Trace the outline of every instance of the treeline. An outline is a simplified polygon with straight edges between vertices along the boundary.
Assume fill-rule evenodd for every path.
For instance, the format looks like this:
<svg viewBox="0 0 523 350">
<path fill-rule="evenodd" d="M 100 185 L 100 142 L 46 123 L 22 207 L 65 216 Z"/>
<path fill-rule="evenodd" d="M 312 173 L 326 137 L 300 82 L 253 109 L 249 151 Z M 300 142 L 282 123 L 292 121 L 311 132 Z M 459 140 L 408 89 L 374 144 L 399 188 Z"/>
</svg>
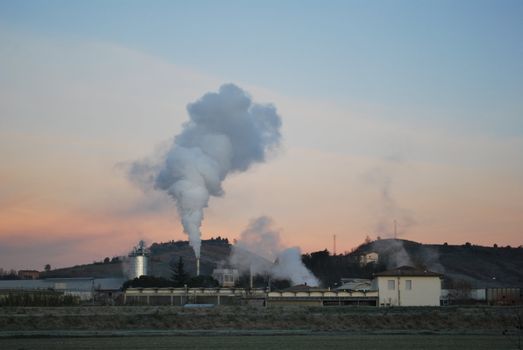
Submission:
<svg viewBox="0 0 523 350">
<path fill-rule="evenodd" d="M 302 260 L 304 264 L 320 281 L 323 287 L 336 287 L 340 282 L 341 278 L 348 277 L 372 279 L 374 273 L 383 271 L 387 268 L 384 263 L 371 263 L 364 265 L 360 264 L 359 256 L 355 254 L 339 255 L 331 255 L 327 249 L 302 255 Z"/>
<path fill-rule="evenodd" d="M 272 290 L 282 290 L 291 287 L 291 281 L 286 279 L 274 279 L 267 275 L 263 276 L 264 275 L 254 275 L 253 278 L 253 288 L 260 288 Z M 249 274 L 244 274 L 240 276 L 238 281 L 235 286 L 240 288 L 244 288 L 246 289 L 250 288 L 250 278 Z"/>
<path fill-rule="evenodd" d="M 2 268 L 0 268 L 0 280 L 16 280 L 21 279 L 18 275 L 16 270 L 12 269 L 8 271 L 9 270 L 5 270 Z"/>
<path fill-rule="evenodd" d="M 153 243 L 150 247 L 150 250 L 153 255 L 171 251 L 177 248 L 185 247 L 189 245 L 189 241 L 182 241 L 180 240 L 176 241 L 172 240 L 168 242 Z M 228 238 L 223 238 L 220 236 L 215 237 L 217 238 L 211 237 L 210 239 L 202 240 L 202 245 L 208 244 L 213 245 L 224 245 L 229 246 L 230 244 Z"/>
<path fill-rule="evenodd" d="M 115 256 L 111 258 L 107 257 L 105 257 L 103 261 L 94 261 L 93 264 L 95 265 L 108 264 L 112 264 L 121 263 L 121 257 L 117 256 Z"/>
<path fill-rule="evenodd" d="M 43 291 L 41 292 L 10 292 L 4 295 L 0 295 L 0 306 L 71 306 L 80 304 L 80 297 L 69 295 L 65 295 L 62 293 L 50 291 Z"/>
</svg>

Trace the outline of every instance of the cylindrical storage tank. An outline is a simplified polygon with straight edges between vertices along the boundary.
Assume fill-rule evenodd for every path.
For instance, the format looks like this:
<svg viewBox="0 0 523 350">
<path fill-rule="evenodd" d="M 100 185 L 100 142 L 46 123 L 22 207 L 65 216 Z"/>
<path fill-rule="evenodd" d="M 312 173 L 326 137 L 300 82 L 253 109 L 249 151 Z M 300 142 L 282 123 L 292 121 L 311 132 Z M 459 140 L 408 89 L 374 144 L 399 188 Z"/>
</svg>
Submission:
<svg viewBox="0 0 523 350">
<path fill-rule="evenodd" d="M 129 279 L 139 278 L 139 277 L 143 275 L 147 275 L 148 261 L 146 256 L 142 255 L 133 255 L 135 256 L 130 256 Z"/>
<path fill-rule="evenodd" d="M 129 261 L 128 278 L 130 279 L 139 278 L 140 276 L 147 275 L 148 271 L 148 260 L 149 250 L 145 246 L 145 241 L 140 241 L 138 245 L 133 250 L 129 255 Z"/>
</svg>

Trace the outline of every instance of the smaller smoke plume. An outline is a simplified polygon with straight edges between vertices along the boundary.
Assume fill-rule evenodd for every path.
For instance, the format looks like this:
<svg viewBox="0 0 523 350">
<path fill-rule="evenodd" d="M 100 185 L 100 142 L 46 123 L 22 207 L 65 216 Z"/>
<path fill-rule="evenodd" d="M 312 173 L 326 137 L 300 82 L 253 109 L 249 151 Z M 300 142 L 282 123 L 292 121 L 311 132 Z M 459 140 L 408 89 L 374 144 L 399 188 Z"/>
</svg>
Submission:
<svg viewBox="0 0 523 350">
<path fill-rule="evenodd" d="M 440 255 L 438 249 L 432 246 L 423 246 L 421 250 L 421 260 L 424 266 L 431 271 L 441 273 L 445 273 L 445 268 L 440 262 Z"/>
<path fill-rule="evenodd" d="M 418 243 L 406 241 L 398 239 L 383 239 L 372 242 L 370 249 L 376 252 L 380 255 L 380 259 L 386 263 L 388 269 L 393 269 L 402 266 L 422 267 L 435 272 L 444 273 L 445 270 L 439 259 L 440 255 L 437 247 L 428 245 L 422 245 Z M 412 247 L 408 250 L 404 246 L 408 244 Z M 409 251 L 413 254 L 411 256 L 408 251 Z"/>
<path fill-rule="evenodd" d="M 305 267 L 301 259 L 301 253 L 298 247 L 285 248 L 281 242 L 279 232 L 273 228 L 273 221 L 264 215 L 251 221 L 233 247 L 229 262 L 231 265 L 235 266 L 242 272 L 251 272 L 254 274 L 268 274 L 276 278 L 285 279 L 289 279 L 294 285 L 301 284 L 305 284 L 316 287 L 319 283 L 315 276 Z"/>
<path fill-rule="evenodd" d="M 414 266 L 413 262 L 410 256 L 405 248 L 402 240 L 388 239 L 373 242 L 373 248 L 379 248 L 380 253 L 387 256 L 387 268 L 392 269 L 403 266 Z"/>
<path fill-rule="evenodd" d="M 412 212 L 409 210 L 400 206 L 397 199 L 393 194 L 392 188 L 394 180 L 394 167 L 403 164 L 398 158 L 389 158 L 387 162 L 370 170 L 365 176 L 366 181 L 373 186 L 377 188 L 379 195 L 377 208 L 376 219 L 374 226 L 374 232 L 383 237 L 403 236 L 409 229 L 417 223 Z M 396 227 L 393 226 L 396 221 Z"/>
</svg>

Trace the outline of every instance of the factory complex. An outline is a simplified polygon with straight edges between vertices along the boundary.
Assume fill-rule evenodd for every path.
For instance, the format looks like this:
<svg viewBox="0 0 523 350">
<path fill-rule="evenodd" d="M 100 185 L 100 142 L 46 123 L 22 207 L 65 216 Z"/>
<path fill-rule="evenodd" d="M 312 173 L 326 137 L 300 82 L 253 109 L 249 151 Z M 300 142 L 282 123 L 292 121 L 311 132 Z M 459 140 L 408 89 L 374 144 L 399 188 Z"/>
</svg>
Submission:
<svg viewBox="0 0 523 350">
<path fill-rule="evenodd" d="M 345 278 L 337 289 L 329 289 L 300 285 L 281 290 L 272 290 L 256 288 L 239 288 L 222 286 L 215 288 L 130 288 L 123 290 L 122 286 L 127 278 L 52 278 L 36 280 L 22 280 L 0 281 L 0 301 L 12 293 L 35 293 L 48 291 L 76 297 L 79 303 L 91 303 L 117 305 L 162 305 L 185 306 L 203 305 L 207 306 L 230 305 L 244 305 L 267 306 L 285 305 L 308 306 L 375 306 L 382 307 L 405 306 L 435 306 L 446 305 L 452 302 L 452 295 L 458 291 L 441 288 L 441 274 L 405 266 L 399 268 L 377 273 L 373 280 Z M 513 305 L 521 302 L 521 288 L 486 288 L 484 289 L 474 289 L 468 292 L 468 299 L 477 303 L 504 304 Z"/>
<path fill-rule="evenodd" d="M 250 274 L 250 288 L 238 288 L 240 273 L 234 266 L 221 266 L 214 269 L 212 276 L 219 286 L 210 288 L 184 286 L 180 287 L 156 287 L 129 287 L 125 282 L 148 275 L 148 261 L 151 253 L 146 247 L 144 242 L 140 241 L 128 255 L 126 262 L 125 277 L 101 278 L 80 277 L 72 278 L 48 278 L 38 279 L 38 271 L 26 270 L 19 271 L 19 277 L 26 279 L 8 280 L 0 280 L 0 305 L 29 305 L 45 294 L 49 298 L 54 297 L 54 302 L 47 301 L 45 305 L 60 304 L 64 296 L 78 304 L 195 306 L 242 305 L 271 306 L 280 305 L 313 306 L 372 306 L 381 307 L 436 306 L 460 303 L 480 303 L 510 305 L 519 304 L 522 300 L 522 288 L 464 288 L 442 289 L 443 274 L 408 266 L 402 266 L 373 274 L 373 279 L 351 278 L 344 278 L 333 288 L 322 288 L 304 283 L 277 290 L 271 289 L 269 285 L 265 288 L 254 288 L 252 270 Z M 372 252 L 361 256 L 360 264 L 365 265 L 375 263 L 379 260 L 378 254 Z"/>
</svg>

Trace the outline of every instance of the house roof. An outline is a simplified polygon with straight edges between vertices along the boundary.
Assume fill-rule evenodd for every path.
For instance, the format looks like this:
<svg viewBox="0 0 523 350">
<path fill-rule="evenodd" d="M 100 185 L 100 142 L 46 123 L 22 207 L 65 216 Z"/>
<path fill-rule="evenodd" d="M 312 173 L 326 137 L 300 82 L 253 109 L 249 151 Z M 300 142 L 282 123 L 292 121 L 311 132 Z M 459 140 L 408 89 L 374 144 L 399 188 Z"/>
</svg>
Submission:
<svg viewBox="0 0 523 350">
<path fill-rule="evenodd" d="M 342 278 L 342 285 L 339 287 L 335 289 L 338 290 L 349 290 L 353 291 L 370 290 L 371 288 L 371 280 L 365 279 L 354 279 Z"/>
<path fill-rule="evenodd" d="M 442 277 L 442 274 L 409 266 L 402 266 L 397 268 L 373 274 L 377 277 L 384 276 L 407 276 L 430 277 Z"/>
<path fill-rule="evenodd" d="M 294 292 L 311 291 L 315 291 L 324 290 L 321 288 L 309 286 L 305 284 L 302 284 L 298 285 L 292 286 L 283 290 L 283 291 L 290 292 Z"/>
</svg>

